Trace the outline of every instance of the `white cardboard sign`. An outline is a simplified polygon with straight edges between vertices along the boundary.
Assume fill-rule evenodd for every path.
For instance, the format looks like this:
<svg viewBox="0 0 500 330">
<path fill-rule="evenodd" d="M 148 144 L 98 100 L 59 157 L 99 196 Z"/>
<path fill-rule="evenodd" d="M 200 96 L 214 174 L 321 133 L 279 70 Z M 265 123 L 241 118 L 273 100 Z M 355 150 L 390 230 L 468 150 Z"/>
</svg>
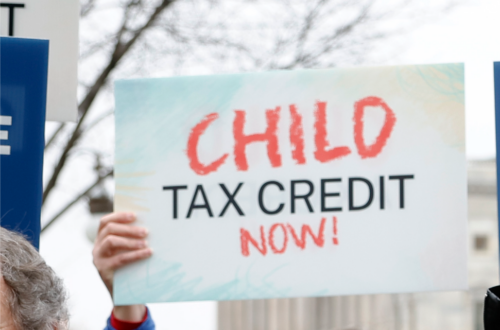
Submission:
<svg viewBox="0 0 500 330">
<path fill-rule="evenodd" d="M 0 10 L 0 36 L 9 36 L 40 39 L 49 39 L 49 66 L 47 96 L 47 107 L 46 120 L 53 121 L 75 121 L 77 114 L 77 80 L 78 42 L 79 0 L 2 0 Z"/>
<path fill-rule="evenodd" d="M 463 65 L 459 64 L 296 71 L 120 81 L 115 86 L 116 105 L 115 210 L 137 212 L 139 224 L 150 229 L 149 243 L 155 252 L 151 258 L 121 270 L 116 273 L 114 299 L 117 304 L 194 300 L 217 300 L 407 292 L 466 289 L 467 285 L 467 213 Z"/>
</svg>

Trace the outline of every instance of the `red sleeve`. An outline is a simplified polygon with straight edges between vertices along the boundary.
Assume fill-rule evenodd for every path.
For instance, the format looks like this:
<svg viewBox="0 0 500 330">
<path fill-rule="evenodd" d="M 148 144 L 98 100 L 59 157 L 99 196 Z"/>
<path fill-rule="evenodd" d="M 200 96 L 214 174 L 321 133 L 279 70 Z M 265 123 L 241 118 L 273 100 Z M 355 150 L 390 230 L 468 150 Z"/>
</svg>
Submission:
<svg viewBox="0 0 500 330">
<path fill-rule="evenodd" d="M 111 314 L 111 326 L 117 330 L 134 330 L 138 328 L 142 323 L 146 321 L 148 314 L 147 309 L 145 313 L 145 314 L 141 322 L 133 322 L 125 321 L 118 319 L 114 316 L 114 313 Z"/>
</svg>

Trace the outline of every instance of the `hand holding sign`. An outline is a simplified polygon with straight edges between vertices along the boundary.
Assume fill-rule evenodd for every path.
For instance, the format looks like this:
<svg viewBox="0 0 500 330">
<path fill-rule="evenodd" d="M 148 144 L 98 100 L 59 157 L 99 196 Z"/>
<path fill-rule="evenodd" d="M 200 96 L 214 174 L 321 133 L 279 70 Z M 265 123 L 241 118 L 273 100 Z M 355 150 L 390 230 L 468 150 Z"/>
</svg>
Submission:
<svg viewBox="0 0 500 330">
<path fill-rule="evenodd" d="M 146 239 L 148 232 L 145 228 L 130 225 L 137 219 L 133 213 L 118 212 L 110 214 L 102 218 L 93 251 L 94 264 L 112 297 L 113 295 L 113 276 L 115 271 L 119 268 L 140 260 L 150 257 L 152 253 L 151 249 L 147 247 Z M 128 321 L 140 321 L 144 314 L 146 308 L 142 305 L 136 305 L 132 306 L 116 306 L 114 310 L 114 314 L 117 318 Z"/>
</svg>

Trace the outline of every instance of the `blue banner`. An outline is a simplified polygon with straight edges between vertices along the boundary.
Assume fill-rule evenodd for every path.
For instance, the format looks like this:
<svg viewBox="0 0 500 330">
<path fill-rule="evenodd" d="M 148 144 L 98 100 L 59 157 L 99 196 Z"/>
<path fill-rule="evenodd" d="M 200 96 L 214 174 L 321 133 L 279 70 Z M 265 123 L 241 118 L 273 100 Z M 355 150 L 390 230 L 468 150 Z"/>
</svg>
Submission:
<svg viewBox="0 0 500 330">
<path fill-rule="evenodd" d="M 498 159 L 499 152 L 500 148 L 500 62 L 494 62 L 494 83 L 495 105 L 495 114 L 496 136 L 496 151 L 497 181 L 497 208 L 500 203 L 500 194 L 498 194 L 498 187 L 500 187 L 500 163 Z M 500 212 L 498 212 L 499 218 L 499 239 L 500 237 Z"/>
<path fill-rule="evenodd" d="M 0 94 L 1 98 L 0 113 L 0 225 L 5 228 L 19 232 L 26 236 L 38 250 L 39 247 L 40 223 L 42 196 L 42 182 L 44 139 L 48 62 L 49 41 L 29 39 L 2 37 L 0 41 Z"/>
</svg>

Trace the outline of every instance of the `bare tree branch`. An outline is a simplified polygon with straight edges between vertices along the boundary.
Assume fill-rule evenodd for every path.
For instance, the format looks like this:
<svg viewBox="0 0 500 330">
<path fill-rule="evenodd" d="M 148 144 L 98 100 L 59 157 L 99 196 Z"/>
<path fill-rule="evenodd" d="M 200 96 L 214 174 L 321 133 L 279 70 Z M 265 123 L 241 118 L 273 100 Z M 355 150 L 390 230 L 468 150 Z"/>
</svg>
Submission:
<svg viewBox="0 0 500 330">
<path fill-rule="evenodd" d="M 302 28 L 297 39 L 297 45 L 296 49 L 295 62 L 299 63 L 304 55 L 303 56 L 304 48 L 305 44 L 308 39 L 309 34 L 312 30 L 316 19 L 318 15 L 321 8 L 328 0 L 320 0 L 309 12 L 304 19 L 303 27 Z"/>
<path fill-rule="evenodd" d="M 73 199 L 73 200 L 60 210 L 52 219 L 48 221 L 44 227 L 42 228 L 41 233 L 42 233 L 50 227 L 57 220 L 75 204 L 80 200 L 85 197 L 88 196 L 91 191 L 102 182 L 107 178 L 113 175 L 113 169 L 109 169 L 107 172 L 102 175 L 99 175 L 96 181 L 91 185 L 84 191 Z"/>
<path fill-rule="evenodd" d="M 82 53 L 80 53 L 79 60 L 83 60 L 93 55 L 97 52 L 102 50 L 107 47 L 109 47 L 109 45 L 112 41 L 116 39 L 116 35 L 108 35 L 103 37 L 98 41 L 94 41 L 91 43 L 85 45 L 85 47 L 82 47 L 83 49 Z"/>
<path fill-rule="evenodd" d="M 80 4 L 80 17 L 84 17 L 88 15 L 95 7 L 95 0 L 88 0 L 85 2 Z"/>
<path fill-rule="evenodd" d="M 360 25 L 368 17 L 373 0 L 369 4 L 361 8 L 357 16 L 350 22 L 336 29 L 332 34 L 322 38 L 320 41 L 324 46 L 315 51 L 313 49 L 308 53 L 299 52 L 300 56 L 296 56 L 293 61 L 286 65 L 279 67 L 279 69 L 291 69 L 301 65 L 309 68 L 313 62 L 321 56 L 331 52 L 335 47 L 338 40 L 349 34 L 352 30 Z M 312 25 L 309 21 L 309 17 L 314 18 L 317 14 L 316 8 L 306 17 L 306 21 L 304 25 L 303 34 L 307 37 Z M 302 49 L 304 41 L 299 40 L 297 48 Z"/>
<path fill-rule="evenodd" d="M 133 31 L 131 38 L 127 41 L 122 40 L 123 32 L 126 30 L 128 10 L 125 16 L 124 21 L 118 34 L 119 37 L 116 41 L 112 55 L 108 63 L 96 80 L 91 88 L 88 92 L 78 108 L 80 116 L 78 123 L 73 132 L 70 138 L 66 144 L 55 167 L 51 177 L 44 190 L 42 200 L 42 205 L 44 204 L 56 184 L 62 170 L 67 160 L 68 155 L 70 151 L 76 144 L 80 138 L 82 133 L 81 128 L 87 114 L 98 93 L 106 83 L 111 73 L 127 53 L 137 41 L 156 21 L 164 10 L 170 6 L 176 0 L 162 0 L 149 17 L 145 24 Z M 141 0 L 133 0 L 129 2 L 129 8 L 135 3 Z"/>
<path fill-rule="evenodd" d="M 64 123 L 60 123 L 58 127 L 46 143 L 44 149 L 45 150 L 47 150 L 51 145 L 64 128 L 66 124 Z"/>
<path fill-rule="evenodd" d="M 86 132 L 88 132 L 89 131 L 103 120 L 110 116 L 110 115 L 114 114 L 114 109 L 112 109 L 100 116 L 89 124 L 85 126 L 83 130 Z"/>
</svg>

